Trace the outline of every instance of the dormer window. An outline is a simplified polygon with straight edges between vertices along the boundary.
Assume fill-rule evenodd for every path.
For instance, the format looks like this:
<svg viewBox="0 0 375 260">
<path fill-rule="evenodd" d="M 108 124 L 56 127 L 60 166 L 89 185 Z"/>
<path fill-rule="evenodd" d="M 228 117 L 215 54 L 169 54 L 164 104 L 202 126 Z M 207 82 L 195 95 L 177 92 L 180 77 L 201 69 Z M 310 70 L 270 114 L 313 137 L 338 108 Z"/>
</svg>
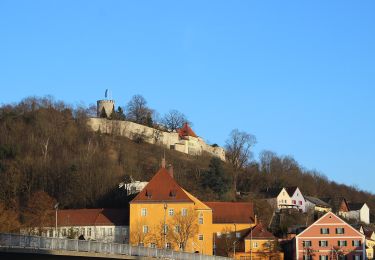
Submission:
<svg viewBox="0 0 375 260">
<path fill-rule="evenodd" d="M 148 199 L 152 198 L 152 192 L 147 190 L 146 191 L 146 196 Z"/>
<path fill-rule="evenodd" d="M 175 190 L 171 190 L 169 194 L 170 197 L 175 198 L 176 196 L 177 191 Z"/>
</svg>

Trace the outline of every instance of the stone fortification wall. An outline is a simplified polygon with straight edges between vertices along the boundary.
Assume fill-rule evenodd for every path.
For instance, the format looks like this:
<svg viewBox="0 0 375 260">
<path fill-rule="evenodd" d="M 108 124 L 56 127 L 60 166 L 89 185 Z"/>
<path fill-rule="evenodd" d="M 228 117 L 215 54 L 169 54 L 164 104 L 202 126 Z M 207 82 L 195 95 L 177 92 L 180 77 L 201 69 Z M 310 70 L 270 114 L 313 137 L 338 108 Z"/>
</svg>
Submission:
<svg viewBox="0 0 375 260">
<path fill-rule="evenodd" d="M 103 118 L 89 118 L 88 125 L 95 131 L 100 131 L 103 133 L 113 134 L 123 136 L 133 140 L 139 138 L 148 143 L 161 145 L 174 150 L 188 154 L 195 155 L 199 155 L 203 152 L 207 152 L 225 161 L 225 150 L 221 147 L 213 147 L 205 143 L 205 142 L 202 138 L 189 136 L 185 139 L 180 139 L 178 133 L 174 132 L 170 133 L 146 126 L 127 121 L 110 120 Z"/>
<path fill-rule="evenodd" d="M 97 116 L 100 117 L 102 113 L 103 109 L 107 117 L 110 117 L 114 109 L 115 104 L 114 101 L 115 100 L 98 100 L 97 103 Z"/>
</svg>

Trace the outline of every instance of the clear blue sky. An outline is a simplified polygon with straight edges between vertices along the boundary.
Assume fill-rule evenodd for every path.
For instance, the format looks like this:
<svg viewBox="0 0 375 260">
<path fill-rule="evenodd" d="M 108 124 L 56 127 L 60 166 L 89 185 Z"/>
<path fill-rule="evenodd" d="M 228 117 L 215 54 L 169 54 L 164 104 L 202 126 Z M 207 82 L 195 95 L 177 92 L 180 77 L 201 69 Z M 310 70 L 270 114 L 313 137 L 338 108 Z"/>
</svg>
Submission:
<svg viewBox="0 0 375 260">
<path fill-rule="evenodd" d="M 254 134 L 258 140 L 255 150 L 255 157 L 263 149 L 271 150 L 281 155 L 291 155 L 306 168 L 318 170 L 333 180 L 362 188 L 375 193 L 375 1 L 326 1 L 244 1 L 66 1 L 2 1 L 0 5 L 0 103 L 17 102 L 30 95 L 43 96 L 48 94 L 72 104 L 90 104 L 103 97 L 106 88 L 110 88 L 118 105 L 125 105 L 132 95 L 139 93 L 147 99 L 150 106 L 162 114 L 172 108 L 183 111 L 193 123 L 196 133 L 214 143 L 223 145 L 233 127 Z"/>
</svg>

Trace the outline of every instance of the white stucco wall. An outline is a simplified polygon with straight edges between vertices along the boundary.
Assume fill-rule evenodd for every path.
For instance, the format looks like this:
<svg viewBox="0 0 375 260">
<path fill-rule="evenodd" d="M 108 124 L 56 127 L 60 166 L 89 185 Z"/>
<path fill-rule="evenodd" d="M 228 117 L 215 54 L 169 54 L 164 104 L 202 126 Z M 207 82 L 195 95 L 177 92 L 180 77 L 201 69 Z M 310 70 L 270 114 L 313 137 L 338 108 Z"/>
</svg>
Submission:
<svg viewBox="0 0 375 260">
<path fill-rule="evenodd" d="M 178 133 L 174 132 L 171 133 L 158 130 L 153 128 L 127 121 L 110 120 L 103 118 L 88 118 L 88 124 L 93 131 L 100 131 L 103 133 L 121 135 L 133 140 L 138 137 L 142 137 L 143 140 L 148 143 L 161 145 L 169 149 L 173 148 L 177 151 L 193 155 L 200 155 L 204 152 L 206 152 L 221 159 L 221 160 L 225 161 L 225 150 L 221 147 L 213 147 L 205 143 L 205 142 L 202 138 L 188 137 L 184 140 L 180 140 Z"/>
<path fill-rule="evenodd" d="M 283 188 L 277 197 L 277 205 L 278 209 L 283 208 L 282 206 L 285 205 L 291 205 L 292 203 L 291 204 L 291 199 L 288 193 L 285 189 L 286 188 Z"/>
<path fill-rule="evenodd" d="M 99 241 L 120 243 L 124 243 L 128 242 L 129 238 L 129 226 L 115 226 L 66 226 L 58 227 L 58 232 L 56 233 L 55 227 L 45 227 L 42 236 L 53 237 L 67 238 L 71 229 L 76 234 L 75 239 L 77 239 L 80 235 L 84 236 L 85 240 L 94 240 Z M 21 233 L 27 234 L 27 230 L 21 230 Z M 33 231 L 37 234 L 37 228 Z"/>
<path fill-rule="evenodd" d="M 299 188 L 297 188 L 294 193 L 291 197 L 291 200 L 293 205 L 297 205 L 299 209 L 300 209 L 304 212 L 306 212 L 306 202 Z"/>
</svg>

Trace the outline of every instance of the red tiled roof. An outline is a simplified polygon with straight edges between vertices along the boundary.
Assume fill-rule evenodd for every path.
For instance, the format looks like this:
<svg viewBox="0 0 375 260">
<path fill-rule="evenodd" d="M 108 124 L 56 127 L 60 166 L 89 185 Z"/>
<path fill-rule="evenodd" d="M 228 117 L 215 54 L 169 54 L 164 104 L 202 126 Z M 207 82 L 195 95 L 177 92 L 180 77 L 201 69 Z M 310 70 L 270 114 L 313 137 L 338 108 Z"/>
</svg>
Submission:
<svg viewBox="0 0 375 260">
<path fill-rule="evenodd" d="M 188 124 L 189 123 L 185 123 L 182 128 L 178 129 L 178 133 L 181 138 L 188 136 L 197 137 L 197 136 L 193 130 L 192 130 Z"/>
<path fill-rule="evenodd" d="M 183 190 L 171 176 L 165 168 L 161 168 L 154 176 L 145 187 L 130 203 L 147 202 L 193 202 Z"/>
<path fill-rule="evenodd" d="M 253 204 L 249 202 L 203 202 L 213 210 L 213 223 L 254 223 L 254 219 Z"/>
<path fill-rule="evenodd" d="M 125 226 L 129 226 L 129 213 L 128 209 L 68 209 L 64 210 L 58 210 L 57 221 L 58 226 L 102 226 L 106 225 Z M 53 216 L 53 221 L 50 225 L 55 226 L 55 211 L 53 211 L 53 215 L 51 211 L 51 216 Z"/>
<path fill-rule="evenodd" d="M 260 223 L 258 224 L 252 228 L 252 229 L 245 238 L 246 239 L 275 239 L 275 236 L 270 232 L 265 229 L 267 228 L 264 228 L 262 223 Z"/>
</svg>

